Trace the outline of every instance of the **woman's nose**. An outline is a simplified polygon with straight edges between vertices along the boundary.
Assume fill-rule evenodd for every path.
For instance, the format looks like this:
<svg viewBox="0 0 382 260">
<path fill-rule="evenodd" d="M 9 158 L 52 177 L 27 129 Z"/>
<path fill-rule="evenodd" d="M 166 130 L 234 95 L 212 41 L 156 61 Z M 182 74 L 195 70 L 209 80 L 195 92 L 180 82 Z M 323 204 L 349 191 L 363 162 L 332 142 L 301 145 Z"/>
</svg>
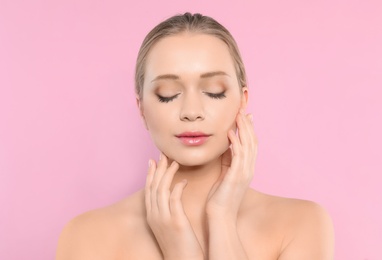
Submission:
<svg viewBox="0 0 382 260">
<path fill-rule="evenodd" d="M 204 110 L 201 98 L 197 93 L 189 93 L 185 95 L 183 100 L 182 101 L 182 105 L 180 113 L 180 120 L 185 121 L 190 121 L 203 120 L 204 118 Z"/>
</svg>

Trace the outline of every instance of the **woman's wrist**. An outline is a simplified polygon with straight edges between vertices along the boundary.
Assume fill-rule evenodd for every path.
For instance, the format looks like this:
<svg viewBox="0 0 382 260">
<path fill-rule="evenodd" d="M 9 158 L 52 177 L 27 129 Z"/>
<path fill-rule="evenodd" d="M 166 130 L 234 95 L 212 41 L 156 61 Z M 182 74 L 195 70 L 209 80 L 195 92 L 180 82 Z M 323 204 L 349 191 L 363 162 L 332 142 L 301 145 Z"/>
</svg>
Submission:
<svg viewBox="0 0 382 260">
<path fill-rule="evenodd" d="M 237 259 L 244 260 L 248 258 L 242 244 L 241 243 L 239 235 L 237 231 L 237 221 L 231 217 L 220 216 L 208 217 L 209 241 L 209 259 L 214 260 Z M 220 249 L 222 248 L 226 249 L 223 251 Z"/>
<path fill-rule="evenodd" d="M 237 218 L 237 214 L 232 213 L 232 210 L 231 212 L 213 211 L 207 211 L 206 214 L 208 222 L 216 222 L 224 224 L 225 223 L 229 224 L 230 223 L 235 223 L 236 226 Z"/>
<path fill-rule="evenodd" d="M 231 232 L 236 232 L 237 230 L 237 219 L 230 216 L 211 216 L 207 217 L 208 228 L 210 231 L 211 232 L 221 232 L 225 230 Z"/>
</svg>

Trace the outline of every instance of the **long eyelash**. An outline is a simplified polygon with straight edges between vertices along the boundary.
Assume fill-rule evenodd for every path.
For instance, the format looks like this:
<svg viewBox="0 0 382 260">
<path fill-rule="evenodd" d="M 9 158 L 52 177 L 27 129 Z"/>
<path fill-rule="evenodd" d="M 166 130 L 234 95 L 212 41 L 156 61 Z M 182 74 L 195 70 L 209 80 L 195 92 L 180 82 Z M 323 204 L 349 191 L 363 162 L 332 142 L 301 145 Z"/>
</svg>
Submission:
<svg viewBox="0 0 382 260">
<path fill-rule="evenodd" d="M 224 90 L 223 92 L 219 93 L 205 93 L 210 97 L 216 99 L 221 99 L 226 97 L 225 92 Z"/>
<path fill-rule="evenodd" d="M 176 98 L 179 94 L 169 97 L 164 97 L 157 94 L 157 95 L 159 102 L 167 103 L 171 101 Z"/>
</svg>

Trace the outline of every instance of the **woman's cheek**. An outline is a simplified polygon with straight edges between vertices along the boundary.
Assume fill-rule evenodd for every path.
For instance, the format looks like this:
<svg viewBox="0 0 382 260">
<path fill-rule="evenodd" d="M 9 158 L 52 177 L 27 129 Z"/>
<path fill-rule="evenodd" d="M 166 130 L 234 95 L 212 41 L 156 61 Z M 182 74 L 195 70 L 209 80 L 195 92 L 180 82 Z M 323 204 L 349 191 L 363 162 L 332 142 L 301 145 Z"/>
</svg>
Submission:
<svg viewBox="0 0 382 260">
<path fill-rule="evenodd" d="M 236 118 L 237 114 L 236 111 L 235 111 L 225 116 L 225 120 L 224 121 L 226 124 L 224 128 L 228 135 L 228 131 L 232 129 L 235 133 L 236 132 L 237 126 L 236 122 Z"/>
<path fill-rule="evenodd" d="M 166 124 L 159 122 L 162 120 L 157 120 L 161 117 L 156 117 L 150 114 L 147 114 L 146 119 L 146 124 L 148 128 L 149 133 L 152 139 L 156 145 L 157 145 L 163 137 L 163 135 L 162 133 L 164 129 L 162 129 Z"/>
</svg>

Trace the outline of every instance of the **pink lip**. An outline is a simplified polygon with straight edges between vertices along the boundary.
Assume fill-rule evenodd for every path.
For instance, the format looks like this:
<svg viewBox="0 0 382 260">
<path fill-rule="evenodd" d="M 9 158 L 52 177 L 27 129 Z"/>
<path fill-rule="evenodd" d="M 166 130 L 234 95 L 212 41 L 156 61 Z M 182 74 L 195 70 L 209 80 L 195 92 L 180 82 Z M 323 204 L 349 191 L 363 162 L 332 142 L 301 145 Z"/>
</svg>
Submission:
<svg viewBox="0 0 382 260">
<path fill-rule="evenodd" d="M 201 145 L 206 142 L 210 135 L 206 134 L 202 132 L 185 132 L 175 136 L 178 137 L 183 144 L 190 146 L 196 146 Z"/>
</svg>

